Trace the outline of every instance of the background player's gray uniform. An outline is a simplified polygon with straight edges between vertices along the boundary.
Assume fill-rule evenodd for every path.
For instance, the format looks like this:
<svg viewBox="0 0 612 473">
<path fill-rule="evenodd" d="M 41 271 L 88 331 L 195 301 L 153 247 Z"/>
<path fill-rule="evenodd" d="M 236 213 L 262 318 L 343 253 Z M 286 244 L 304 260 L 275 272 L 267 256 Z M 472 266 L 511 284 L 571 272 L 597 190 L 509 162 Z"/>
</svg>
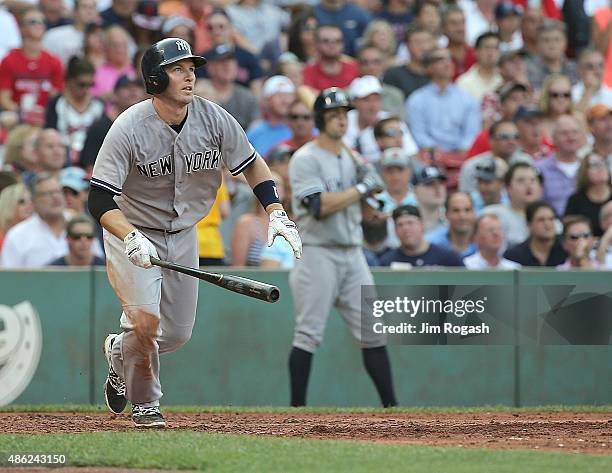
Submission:
<svg viewBox="0 0 612 473">
<path fill-rule="evenodd" d="M 221 180 L 221 159 L 233 175 L 239 174 L 256 159 L 256 154 L 239 124 L 224 110 L 215 104 L 196 96 L 188 108 L 188 116 L 179 135 L 157 115 L 151 100 L 146 100 L 131 107 L 118 117 L 107 135 L 96 159 L 91 184 L 116 194 L 115 200 L 127 219 L 151 240 L 161 258 L 192 267 L 198 265 L 198 252 L 195 225 L 210 209 L 214 202 Z M 121 319 L 122 334 L 114 340 L 112 354 L 113 369 L 126 381 L 126 398 L 133 403 L 144 403 L 158 400 L 162 395 L 159 379 L 159 365 L 158 354 L 175 350 L 189 339 L 194 324 L 197 296 L 197 280 L 176 272 L 158 268 L 144 269 L 131 264 L 124 252 L 126 245 L 119 239 L 105 230 L 104 235 L 109 279 L 123 307 Z M 147 312 L 160 318 L 157 341 L 158 351 L 144 354 L 127 314 L 139 311 Z M 166 230 L 162 231 L 148 230 L 142 227 Z"/>
<path fill-rule="evenodd" d="M 293 346 L 312 353 L 320 345 L 331 306 L 335 306 L 347 324 L 351 332 L 364 348 L 372 348 L 385 345 L 386 338 L 367 330 L 361 331 L 361 312 L 360 297 L 362 285 L 373 285 L 373 279 L 362 251 L 361 204 L 356 202 L 338 212 L 318 220 L 312 216 L 302 202 L 305 197 L 318 193 L 343 191 L 356 185 L 356 166 L 346 150 L 337 156 L 317 146 L 315 142 L 310 142 L 299 149 L 290 159 L 289 172 L 295 217 L 303 243 L 303 258 L 296 261 L 289 280 L 295 305 L 296 323 Z M 374 321 L 372 317 L 368 322 L 370 328 Z"/>
</svg>

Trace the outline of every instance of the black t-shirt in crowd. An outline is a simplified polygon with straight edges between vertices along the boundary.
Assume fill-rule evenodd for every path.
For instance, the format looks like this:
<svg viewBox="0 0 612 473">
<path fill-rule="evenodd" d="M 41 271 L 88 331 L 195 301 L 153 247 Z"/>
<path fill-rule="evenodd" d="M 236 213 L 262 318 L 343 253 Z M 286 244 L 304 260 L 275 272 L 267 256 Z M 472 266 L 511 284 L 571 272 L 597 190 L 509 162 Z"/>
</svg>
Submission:
<svg viewBox="0 0 612 473">
<path fill-rule="evenodd" d="M 460 255 L 454 251 L 435 244 L 430 244 L 428 249 L 423 254 L 415 256 L 410 256 L 404 253 L 401 248 L 392 249 L 383 254 L 380 258 L 380 262 L 381 266 L 390 266 L 392 262 L 410 263 L 413 267 L 434 266 L 448 266 L 463 267 L 464 264 Z"/>
<path fill-rule="evenodd" d="M 383 82 L 394 86 L 400 89 L 404 93 L 404 97 L 407 99 L 413 91 L 425 85 L 429 82 L 429 78 L 427 76 L 415 73 L 409 69 L 404 65 L 390 67 L 385 73 L 383 78 Z"/>
<path fill-rule="evenodd" d="M 603 231 L 600 225 L 599 218 L 599 214 L 602 206 L 612 199 L 612 195 L 605 201 L 600 203 L 592 202 L 584 191 L 579 191 L 570 196 L 567 203 L 565 211 L 565 215 L 582 215 L 586 216 L 590 219 L 594 237 L 603 235 Z"/>
<path fill-rule="evenodd" d="M 102 145 L 105 137 L 113 123 L 111 119 L 105 113 L 93 123 L 89 129 L 88 129 L 84 145 L 79 158 L 79 166 L 84 168 L 94 165 L 98 152 Z"/>
<path fill-rule="evenodd" d="M 506 250 L 503 256 L 507 259 L 520 264 L 523 266 L 530 266 L 541 267 L 539 266 L 554 267 L 564 263 L 567 258 L 567 254 L 563 248 L 559 239 L 557 238 L 554 243 L 544 265 L 541 265 L 538 259 L 533 254 L 529 246 L 530 242 L 530 238 L 521 243 Z"/>
</svg>

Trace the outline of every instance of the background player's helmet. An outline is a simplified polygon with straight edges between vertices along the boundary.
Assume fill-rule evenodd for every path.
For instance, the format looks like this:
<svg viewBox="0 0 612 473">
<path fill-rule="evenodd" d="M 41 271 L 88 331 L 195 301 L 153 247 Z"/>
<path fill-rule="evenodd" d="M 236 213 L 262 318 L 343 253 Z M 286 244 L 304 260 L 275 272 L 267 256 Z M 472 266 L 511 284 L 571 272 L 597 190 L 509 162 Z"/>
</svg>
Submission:
<svg viewBox="0 0 612 473">
<path fill-rule="evenodd" d="M 168 85 L 169 81 L 168 74 L 164 71 L 163 66 L 185 59 L 190 58 L 194 60 L 195 66 L 197 68 L 205 65 L 207 61 L 204 57 L 198 56 L 192 54 L 190 45 L 184 40 L 177 38 L 167 38 L 155 43 L 146 50 L 142 58 L 141 64 L 141 68 L 146 88 L 146 92 L 150 94 L 159 94 L 163 92 Z"/>
<path fill-rule="evenodd" d="M 346 108 L 349 110 L 353 109 L 348 95 L 341 88 L 333 87 L 322 91 L 316 99 L 313 107 L 314 111 L 315 125 L 319 130 L 323 130 L 325 127 L 325 123 L 323 115 L 325 111 L 337 108 Z"/>
</svg>

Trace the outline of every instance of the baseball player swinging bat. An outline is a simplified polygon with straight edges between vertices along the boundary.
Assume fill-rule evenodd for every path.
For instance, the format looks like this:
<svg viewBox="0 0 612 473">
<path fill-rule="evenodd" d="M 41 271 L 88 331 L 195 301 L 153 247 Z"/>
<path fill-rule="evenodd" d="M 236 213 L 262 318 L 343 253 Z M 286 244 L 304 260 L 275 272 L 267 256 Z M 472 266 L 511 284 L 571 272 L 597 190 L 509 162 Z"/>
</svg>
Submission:
<svg viewBox="0 0 612 473">
<path fill-rule="evenodd" d="M 236 276 L 219 274 L 188 267 L 151 257 L 150 260 L 153 265 L 172 270 L 206 281 L 225 289 L 244 295 L 272 303 L 278 301 L 280 296 L 280 291 L 276 286 L 270 285 L 257 281 Z"/>
</svg>

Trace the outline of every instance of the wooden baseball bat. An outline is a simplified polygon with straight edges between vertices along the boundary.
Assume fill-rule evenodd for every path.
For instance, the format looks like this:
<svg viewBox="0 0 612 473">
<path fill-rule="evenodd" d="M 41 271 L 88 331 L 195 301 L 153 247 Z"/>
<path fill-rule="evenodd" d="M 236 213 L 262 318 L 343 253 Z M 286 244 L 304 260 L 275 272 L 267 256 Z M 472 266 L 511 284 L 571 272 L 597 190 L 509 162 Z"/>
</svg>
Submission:
<svg viewBox="0 0 612 473">
<path fill-rule="evenodd" d="M 272 303 L 278 301 L 280 296 L 280 291 L 276 286 L 270 285 L 257 281 L 232 275 L 225 275 L 188 267 L 150 257 L 151 264 L 164 268 L 176 271 L 208 282 L 233 292 Z"/>
</svg>

